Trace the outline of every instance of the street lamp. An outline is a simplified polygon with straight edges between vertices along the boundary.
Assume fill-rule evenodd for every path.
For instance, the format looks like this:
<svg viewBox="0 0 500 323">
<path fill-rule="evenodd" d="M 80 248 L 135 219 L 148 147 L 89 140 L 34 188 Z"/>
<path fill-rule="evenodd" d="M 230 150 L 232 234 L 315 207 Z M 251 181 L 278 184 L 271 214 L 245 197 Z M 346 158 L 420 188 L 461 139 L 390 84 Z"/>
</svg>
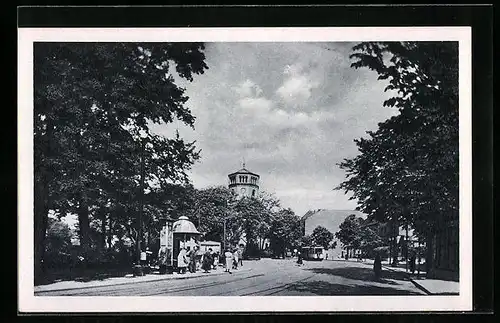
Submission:
<svg viewBox="0 0 500 323">
<path fill-rule="evenodd" d="M 140 141 L 141 148 L 140 157 L 140 186 L 139 203 L 140 203 L 138 215 L 138 223 L 136 244 L 137 252 L 137 261 L 134 274 L 142 276 L 143 274 L 141 262 L 141 256 L 142 250 L 141 250 L 143 218 L 144 206 L 144 190 L 145 172 L 144 157 L 145 143 L 144 136 L 141 136 Z"/>
</svg>

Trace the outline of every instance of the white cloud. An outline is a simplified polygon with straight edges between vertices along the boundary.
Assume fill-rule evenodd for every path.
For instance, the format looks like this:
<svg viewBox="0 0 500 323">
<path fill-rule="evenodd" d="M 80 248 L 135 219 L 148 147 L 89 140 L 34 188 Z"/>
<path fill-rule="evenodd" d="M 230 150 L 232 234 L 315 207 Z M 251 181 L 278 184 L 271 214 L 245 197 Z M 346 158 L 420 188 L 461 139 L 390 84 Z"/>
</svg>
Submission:
<svg viewBox="0 0 500 323">
<path fill-rule="evenodd" d="M 304 102 L 310 98 L 312 93 L 312 90 L 320 85 L 320 83 L 312 78 L 312 75 L 309 75 L 303 72 L 304 68 L 299 64 L 295 64 L 291 65 L 287 65 L 284 70 L 283 74 L 287 76 L 284 81 L 282 85 L 278 88 L 276 92 L 286 103 L 291 104 L 299 102 Z"/>
<path fill-rule="evenodd" d="M 246 79 L 246 80 L 242 82 L 237 86 L 233 87 L 233 89 L 236 93 L 242 97 L 256 97 L 261 95 L 262 93 L 262 89 L 250 79 Z"/>
<path fill-rule="evenodd" d="M 320 46 L 308 43 L 207 43 L 207 64 L 210 68 L 204 75 L 196 75 L 193 82 L 178 82 L 185 87 L 189 98 L 187 105 L 196 117 L 195 130 L 180 128 L 181 136 L 190 140 L 197 140 L 197 147 L 201 149 L 202 158 L 190 172 L 193 183 L 196 187 L 227 184 L 227 174 L 241 167 L 241 159 L 246 159 L 248 169 L 261 174 L 261 189 L 276 194 L 285 206 L 289 206 L 301 215 L 308 209 L 327 208 L 347 209 L 355 206 L 355 201 L 350 201 L 341 191 L 331 191 L 344 179 L 345 173 L 335 165 L 344 158 L 353 157 L 358 151 L 352 139 L 364 136 L 366 130 L 375 130 L 378 122 L 385 120 L 392 112 L 381 105 L 387 94 L 383 92 L 384 85 L 382 81 L 378 81 L 376 73 L 363 69 L 352 69 L 349 62 L 350 44 L 337 43 L 327 45 L 331 50 L 325 50 Z M 169 135 L 183 123 L 158 126 L 160 133 Z M 286 62 L 294 63 L 285 67 Z"/>
</svg>

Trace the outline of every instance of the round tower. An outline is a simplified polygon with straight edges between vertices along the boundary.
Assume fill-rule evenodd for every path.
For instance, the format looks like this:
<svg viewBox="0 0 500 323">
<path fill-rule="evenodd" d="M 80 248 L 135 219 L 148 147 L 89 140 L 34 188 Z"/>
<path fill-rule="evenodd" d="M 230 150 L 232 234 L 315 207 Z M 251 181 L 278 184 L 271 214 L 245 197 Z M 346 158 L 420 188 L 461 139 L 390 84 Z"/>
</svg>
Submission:
<svg viewBox="0 0 500 323">
<path fill-rule="evenodd" d="M 245 168 L 245 163 L 243 163 L 242 169 L 228 175 L 229 181 L 229 185 L 228 187 L 240 197 L 257 197 L 259 190 L 259 181 L 260 177 L 258 174 L 251 172 Z"/>
</svg>

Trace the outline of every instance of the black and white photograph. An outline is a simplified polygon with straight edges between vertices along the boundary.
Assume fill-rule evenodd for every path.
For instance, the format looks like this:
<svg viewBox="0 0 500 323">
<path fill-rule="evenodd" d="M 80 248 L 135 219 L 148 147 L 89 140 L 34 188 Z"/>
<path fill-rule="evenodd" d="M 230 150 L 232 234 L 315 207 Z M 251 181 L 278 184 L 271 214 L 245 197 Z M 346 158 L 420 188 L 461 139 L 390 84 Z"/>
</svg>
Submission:
<svg viewBox="0 0 500 323">
<path fill-rule="evenodd" d="M 81 312 L 104 311 L 289 311 L 466 310 L 471 308 L 471 206 L 470 29 L 463 27 L 387 28 L 383 32 L 368 28 L 245 28 L 171 29 L 90 30 L 82 29 L 25 29 L 19 31 L 19 104 L 20 194 L 26 202 L 19 206 L 20 292 L 26 308 L 35 311 Z"/>
</svg>

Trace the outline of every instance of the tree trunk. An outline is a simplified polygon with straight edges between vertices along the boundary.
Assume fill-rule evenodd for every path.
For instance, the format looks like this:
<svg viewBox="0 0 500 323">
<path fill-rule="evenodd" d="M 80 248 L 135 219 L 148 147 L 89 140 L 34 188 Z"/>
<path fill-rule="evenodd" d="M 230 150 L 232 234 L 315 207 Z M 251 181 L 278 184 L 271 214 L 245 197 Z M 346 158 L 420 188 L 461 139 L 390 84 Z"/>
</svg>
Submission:
<svg viewBox="0 0 500 323">
<path fill-rule="evenodd" d="M 106 212 L 102 212 L 101 217 L 101 250 L 103 250 L 103 252 L 106 248 Z"/>
<path fill-rule="evenodd" d="M 433 232 L 429 231 L 426 238 L 426 255 L 425 259 L 426 263 L 425 262 L 426 273 L 426 277 L 430 278 L 431 276 L 432 278 L 433 264 L 433 251 L 434 247 L 433 240 Z"/>
<path fill-rule="evenodd" d="M 47 198 L 47 183 L 42 183 L 38 182 L 36 188 L 35 195 L 34 230 L 34 256 L 35 260 L 34 265 L 34 275 L 35 285 L 42 283 L 45 279 L 45 271 L 44 260 L 46 235 L 48 220 L 48 214 L 49 210 Z"/>
<path fill-rule="evenodd" d="M 113 231 L 112 220 L 110 216 L 109 218 L 109 230 L 107 232 L 107 242 L 108 248 L 112 248 L 112 243 Z"/>
<path fill-rule="evenodd" d="M 87 258 L 90 250 L 90 238 L 89 211 L 86 202 L 82 196 L 80 203 L 78 211 L 79 231 L 80 244 L 82 252 L 85 258 Z"/>
</svg>

